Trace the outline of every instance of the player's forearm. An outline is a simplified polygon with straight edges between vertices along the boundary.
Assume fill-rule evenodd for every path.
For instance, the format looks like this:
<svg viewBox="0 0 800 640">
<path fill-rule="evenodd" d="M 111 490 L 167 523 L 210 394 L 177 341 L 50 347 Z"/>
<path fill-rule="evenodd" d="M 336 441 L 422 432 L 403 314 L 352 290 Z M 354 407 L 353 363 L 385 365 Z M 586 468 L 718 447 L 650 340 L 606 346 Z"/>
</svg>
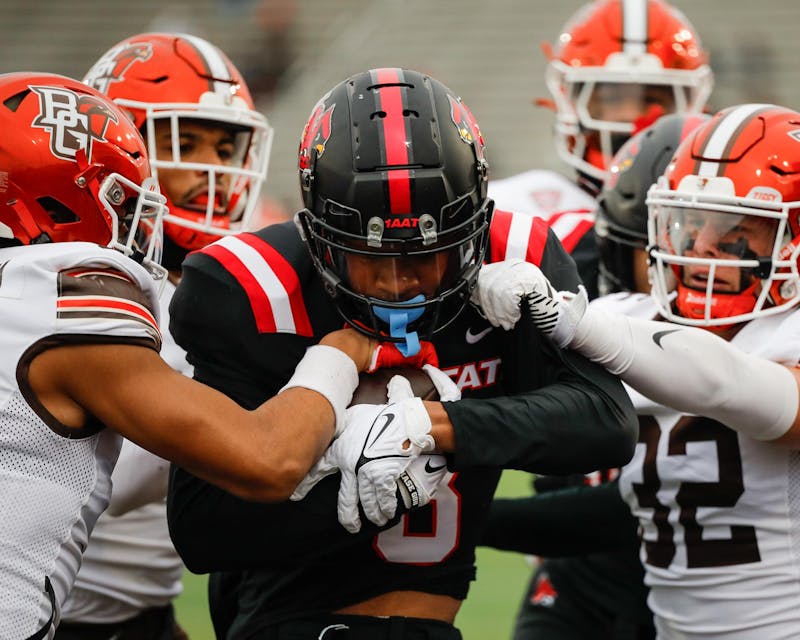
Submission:
<svg viewBox="0 0 800 640">
<path fill-rule="evenodd" d="M 590 306 L 580 323 L 570 346 L 622 377 L 624 381 L 639 392 L 655 401 L 683 412 L 707 416 L 757 439 L 774 440 L 784 435 L 797 421 L 799 391 L 796 376 L 786 367 L 760 357 L 748 354 L 708 331 L 662 322 L 650 321 L 609 314 Z"/>
<path fill-rule="evenodd" d="M 637 524 L 619 493 L 617 482 L 590 487 L 586 486 L 566 488 L 524 498 L 495 499 L 492 504 L 487 525 L 479 544 L 498 549 L 549 557 L 578 555 L 634 547 L 638 544 Z"/>
<path fill-rule="evenodd" d="M 585 473 L 596 469 L 622 466 L 630 460 L 635 443 L 638 425 L 630 399 L 618 379 L 574 353 L 564 353 L 565 362 L 569 363 L 561 372 L 556 381 L 534 391 L 490 399 L 468 399 L 443 405 L 453 425 L 454 450 L 454 468 L 489 465 L 547 474 Z"/>
</svg>

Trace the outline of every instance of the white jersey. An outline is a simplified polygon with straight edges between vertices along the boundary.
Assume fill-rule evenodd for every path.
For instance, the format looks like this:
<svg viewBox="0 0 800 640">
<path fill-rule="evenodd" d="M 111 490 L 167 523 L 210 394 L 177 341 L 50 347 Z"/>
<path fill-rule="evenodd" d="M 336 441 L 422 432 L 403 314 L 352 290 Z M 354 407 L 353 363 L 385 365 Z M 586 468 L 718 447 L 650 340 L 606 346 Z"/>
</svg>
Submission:
<svg viewBox="0 0 800 640">
<path fill-rule="evenodd" d="M 157 350 L 160 346 L 155 285 L 144 269 L 118 252 L 87 243 L 62 243 L 0 249 L 0 354 L 0 501 L 4 505 L 0 525 L 0 638 L 27 638 L 44 629 L 41 638 L 51 638 L 59 618 L 59 607 L 72 586 L 88 538 L 98 516 L 107 506 L 111 489 L 110 475 L 120 449 L 121 437 L 97 423 L 78 430 L 61 425 L 39 404 L 28 382 L 28 370 L 33 359 L 44 350 L 62 344 L 84 344 L 102 342 L 146 344 Z M 82 375 L 77 362 L 74 375 Z"/>
<path fill-rule="evenodd" d="M 531 170 L 503 179 L 489 181 L 488 196 L 494 200 L 497 209 L 522 213 L 545 219 L 565 248 L 570 253 L 585 234 L 594 227 L 595 199 L 574 183 L 559 173 L 546 170 Z"/>
<path fill-rule="evenodd" d="M 654 614 L 659 640 L 751 640 L 755 638 L 787 640 L 800 638 L 800 453 L 768 442 L 754 440 L 706 417 L 681 415 L 629 390 L 640 419 L 640 434 L 634 457 L 620 474 L 620 491 L 641 524 L 642 541 L 641 556 L 650 592 L 648 603 Z M 800 355 L 800 310 L 750 321 L 731 342 L 743 351 L 795 367 Z M 641 317 L 654 317 L 657 309 L 649 298 L 618 295 L 596 301 L 607 308 Z"/>
<path fill-rule="evenodd" d="M 116 623 L 129 619 L 149 608 L 165 606 L 181 593 L 183 565 L 170 539 L 166 519 L 166 502 L 169 462 L 125 439 L 113 476 L 113 492 L 108 510 L 99 517 L 83 557 L 83 563 L 75 581 L 73 590 L 62 608 L 62 621 L 96 624 Z M 193 368 L 186 362 L 186 352 L 176 344 L 168 330 L 168 307 L 176 286 L 168 281 L 160 295 L 161 321 L 163 333 L 161 356 L 173 368 L 189 377 L 193 377 Z"/>
<path fill-rule="evenodd" d="M 493 199 L 499 209 L 523 213 L 548 219 L 555 213 L 565 211 L 593 211 L 596 201 L 575 183 L 558 172 L 546 170 L 531 170 L 504 179 L 490 180 L 488 188 L 488 196 Z"/>
</svg>

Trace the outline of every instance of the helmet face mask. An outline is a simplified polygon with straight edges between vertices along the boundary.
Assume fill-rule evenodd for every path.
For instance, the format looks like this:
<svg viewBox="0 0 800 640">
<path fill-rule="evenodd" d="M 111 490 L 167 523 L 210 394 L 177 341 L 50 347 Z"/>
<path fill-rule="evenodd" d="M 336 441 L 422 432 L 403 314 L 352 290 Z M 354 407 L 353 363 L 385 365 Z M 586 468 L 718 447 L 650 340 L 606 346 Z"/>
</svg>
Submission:
<svg viewBox="0 0 800 640">
<path fill-rule="evenodd" d="M 638 128 L 637 120 L 644 118 L 652 119 L 663 113 L 699 113 L 703 109 L 712 89 L 712 72 L 706 63 L 707 57 L 691 25 L 681 13 L 661 0 L 601 0 L 584 6 L 568 21 L 559 38 L 559 45 L 548 65 L 545 80 L 556 107 L 555 139 L 556 149 L 562 159 L 583 174 L 597 181 L 607 178 L 606 168 L 622 142 Z"/>
<path fill-rule="evenodd" d="M 154 176 L 160 180 L 159 172 L 186 171 L 188 175 L 197 176 L 204 172 L 204 180 L 196 179 L 197 189 L 205 193 L 203 206 L 185 206 L 169 197 L 170 212 L 165 218 L 165 231 L 173 243 L 185 250 L 198 249 L 222 236 L 248 229 L 252 218 L 257 212 L 258 200 L 266 175 L 273 131 L 265 117 L 254 109 L 253 101 L 239 72 L 220 50 L 203 39 L 188 35 L 150 33 L 131 37 L 114 46 L 98 60 L 83 80 L 104 92 L 130 115 L 146 139 Z M 188 124 L 229 131 L 234 149 L 228 157 L 196 159 L 181 153 L 182 134 Z"/>
<path fill-rule="evenodd" d="M 300 181 L 306 207 L 296 218 L 315 265 L 342 318 L 359 330 L 382 339 L 407 342 L 410 335 L 427 337 L 447 326 L 460 312 L 468 300 L 484 257 L 493 204 L 486 196 L 487 168 L 480 131 L 467 107 L 444 84 L 417 72 L 398 69 L 376 69 L 351 77 L 326 94 L 312 112 L 302 137 L 299 155 Z M 387 271 L 390 284 L 369 287 L 351 271 L 354 264 L 362 265 L 367 272 Z M 407 286 L 398 283 L 406 271 L 412 272 Z"/>
<path fill-rule="evenodd" d="M 791 133 L 800 131 L 800 113 L 772 105 L 741 105 L 720 111 L 713 119 L 694 132 L 679 148 L 664 176 L 648 193 L 652 293 L 664 317 L 678 323 L 724 329 L 749 320 L 787 310 L 800 302 L 800 274 L 797 267 L 800 254 L 800 164 L 797 160 L 800 143 Z"/>
<path fill-rule="evenodd" d="M 7 168 L 6 196 L 0 208 L 0 237 L 14 244 L 84 241 L 114 248 L 142 263 L 157 278 L 163 278 L 165 272 L 157 263 L 161 220 L 166 211 L 165 200 L 151 176 L 143 140 L 133 124 L 111 101 L 86 85 L 71 79 L 51 74 L 13 73 L 0 76 L 0 125 L 6 133 L 6 140 L 0 151 L 0 164 Z M 144 248 L 136 242 L 144 225 L 152 230 L 154 241 Z"/>
<path fill-rule="evenodd" d="M 648 243 L 648 212 L 646 202 L 648 189 L 662 175 L 679 144 L 696 127 L 708 120 L 711 116 L 671 114 L 661 117 L 653 124 L 629 138 L 610 163 L 607 178 L 599 195 L 594 229 L 599 256 L 599 289 L 602 295 L 618 291 L 648 291 L 644 263 L 639 267 L 640 253 L 646 251 Z"/>
</svg>

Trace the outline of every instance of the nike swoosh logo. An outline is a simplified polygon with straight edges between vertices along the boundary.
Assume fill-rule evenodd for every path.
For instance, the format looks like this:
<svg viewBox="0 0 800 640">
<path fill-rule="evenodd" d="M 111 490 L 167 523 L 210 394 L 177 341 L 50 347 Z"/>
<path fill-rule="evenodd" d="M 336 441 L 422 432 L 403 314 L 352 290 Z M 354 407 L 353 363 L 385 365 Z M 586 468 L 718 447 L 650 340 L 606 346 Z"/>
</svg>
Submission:
<svg viewBox="0 0 800 640">
<path fill-rule="evenodd" d="M 425 462 L 424 470 L 428 473 L 434 473 L 446 467 L 448 465 L 445 463 L 439 466 L 432 466 L 430 458 Z"/>
<path fill-rule="evenodd" d="M 385 418 L 386 420 L 382 427 L 378 431 L 374 436 L 370 438 L 369 446 L 373 446 L 374 444 L 381 436 L 395 419 L 395 413 L 383 413 L 378 416 L 378 418 Z"/>
<path fill-rule="evenodd" d="M 476 334 L 473 334 L 470 328 L 467 329 L 465 339 L 468 344 L 475 344 L 492 331 L 492 327 L 489 327 Z"/>
<path fill-rule="evenodd" d="M 681 329 L 674 329 L 672 330 L 668 330 L 657 332 L 653 334 L 652 338 L 654 342 L 657 346 L 663 350 L 661 343 L 661 341 L 665 336 L 678 331 Z"/>
</svg>

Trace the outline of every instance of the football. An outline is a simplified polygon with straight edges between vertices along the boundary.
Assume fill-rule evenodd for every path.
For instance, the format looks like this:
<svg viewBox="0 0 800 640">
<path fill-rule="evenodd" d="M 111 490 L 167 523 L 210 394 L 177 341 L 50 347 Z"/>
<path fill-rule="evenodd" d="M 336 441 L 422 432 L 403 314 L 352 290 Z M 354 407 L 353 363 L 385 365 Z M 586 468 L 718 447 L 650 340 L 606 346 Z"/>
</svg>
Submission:
<svg viewBox="0 0 800 640">
<path fill-rule="evenodd" d="M 361 373 L 359 377 L 359 384 L 354 393 L 351 405 L 360 404 L 384 404 L 388 401 L 387 396 L 387 384 L 394 375 L 402 375 L 410 381 L 414 395 L 425 400 L 439 400 L 439 394 L 426 372 L 420 369 L 404 367 L 391 367 L 380 369 L 373 373 Z"/>
</svg>

